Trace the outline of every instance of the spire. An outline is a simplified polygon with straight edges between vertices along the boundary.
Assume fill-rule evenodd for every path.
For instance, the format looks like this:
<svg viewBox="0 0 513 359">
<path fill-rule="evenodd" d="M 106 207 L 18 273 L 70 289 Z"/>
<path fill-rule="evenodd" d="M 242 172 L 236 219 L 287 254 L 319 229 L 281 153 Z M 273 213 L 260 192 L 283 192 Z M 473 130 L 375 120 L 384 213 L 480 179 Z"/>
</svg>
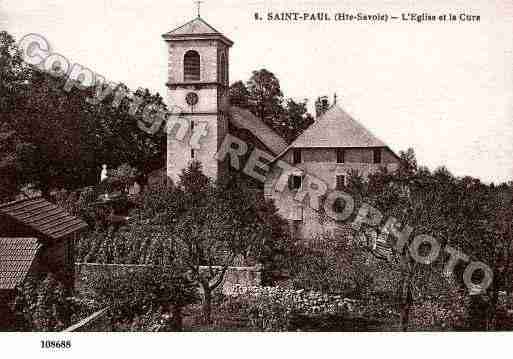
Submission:
<svg viewBox="0 0 513 359">
<path fill-rule="evenodd" d="M 203 3 L 203 1 L 196 1 L 197 9 L 197 17 L 200 18 L 201 3 Z"/>
</svg>

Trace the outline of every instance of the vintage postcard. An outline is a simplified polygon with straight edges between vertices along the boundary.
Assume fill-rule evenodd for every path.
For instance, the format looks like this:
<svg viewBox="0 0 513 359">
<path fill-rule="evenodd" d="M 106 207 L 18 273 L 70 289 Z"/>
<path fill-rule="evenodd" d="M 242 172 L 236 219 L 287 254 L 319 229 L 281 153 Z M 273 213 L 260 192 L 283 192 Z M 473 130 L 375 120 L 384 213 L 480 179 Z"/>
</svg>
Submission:
<svg viewBox="0 0 513 359">
<path fill-rule="evenodd" d="M 38 352 L 87 352 L 79 333 L 139 332 L 139 336 L 111 336 L 130 356 L 131 337 L 167 343 L 187 337 L 191 346 L 204 347 L 213 339 L 196 332 L 246 332 L 239 350 L 259 352 L 259 333 L 295 332 L 295 342 L 287 339 L 288 346 L 302 345 L 317 332 L 339 333 L 336 341 L 382 332 L 403 341 L 412 332 L 435 332 L 442 339 L 450 332 L 512 332 L 513 328 L 513 3 L 509 0 L 269 1 L 109 0 L 0 0 L 0 332 L 2 349 L 14 337 Z M 380 356 L 387 344 L 374 347 Z"/>
</svg>

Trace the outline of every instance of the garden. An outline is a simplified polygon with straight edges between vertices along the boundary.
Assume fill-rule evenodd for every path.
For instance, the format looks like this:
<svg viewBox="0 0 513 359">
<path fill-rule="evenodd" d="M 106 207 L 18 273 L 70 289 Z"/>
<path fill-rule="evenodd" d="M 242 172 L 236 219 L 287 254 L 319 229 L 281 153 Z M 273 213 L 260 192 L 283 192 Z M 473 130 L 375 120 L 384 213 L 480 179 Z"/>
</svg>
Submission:
<svg viewBox="0 0 513 359">
<path fill-rule="evenodd" d="M 326 234 L 307 240 L 291 238 L 286 222 L 279 216 L 273 204 L 236 174 L 228 183 L 215 184 L 202 174 L 200 165 L 196 163 L 183 171 L 180 183 L 145 189 L 139 196 L 127 202 L 125 221 L 110 221 L 98 207 L 90 192 L 59 194 L 58 202 L 71 212 L 89 221 L 90 229 L 75 243 L 75 258 L 78 269 L 83 264 L 96 269 L 85 273 L 77 272 L 76 292 L 72 298 L 66 297 L 60 285 L 51 278 L 34 279 L 21 288 L 16 302 L 20 326 L 25 330 L 62 330 L 103 309 L 103 326 L 91 326 L 87 330 L 137 331 L 364 331 L 503 330 L 512 328 L 513 301 L 509 290 L 510 267 L 503 264 L 509 253 L 511 206 L 498 212 L 494 197 L 501 190 L 465 179 L 458 179 L 443 171 L 430 173 L 423 169 L 400 173 L 379 173 L 365 181 L 356 173 L 352 174 L 347 190 L 354 194 L 355 203 L 370 203 L 391 214 L 466 250 L 476 258 L 485 255 L 495 272 L 495 282 L 484 295 L 471 295 L 459 276 L 464 269 L 455 265 L 454 275 L 449 278 L 442 274 L 447 257 L 429 266 L 413 263 L 406 253 L 376 252 L 368 244 L 374 234 L 368 229 L 343 232 L 351 235 Z M 262 269 L 261 286 L 239 285 L 229 294 L 223 292 L 223 283 L 229 266 L 252 266 L 259 263 Z M 460 227 L 454 226 L 456 214 Z"/>
</svg>

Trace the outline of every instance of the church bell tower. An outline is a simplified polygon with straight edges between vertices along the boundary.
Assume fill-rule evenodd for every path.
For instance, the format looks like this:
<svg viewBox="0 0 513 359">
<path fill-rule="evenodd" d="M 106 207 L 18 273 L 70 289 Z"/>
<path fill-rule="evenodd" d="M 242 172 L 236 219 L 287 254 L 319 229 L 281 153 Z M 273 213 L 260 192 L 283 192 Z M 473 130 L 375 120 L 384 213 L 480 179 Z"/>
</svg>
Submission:
<svg viewBox="0 0 513 359">
<path fill-rule="evenodd" d="M 217 161 L 215 156 L 228 130 L 229 49 L 234 43 L 204 21 L 198 14 L 197 18 L 167 33 L 162 35 L 168 46 L 168 107 L 174 115 L 179 113 L 178 122 L 188 130 L 188 134 L 181 140 L 177 139 L 176 133 L 168 121 L 167 156 L 167 175 L 177 184 L 180 172 L 193 161 L 199 161 L 205 174 L 214 180 L 220 178 L 227 170 L 226 165 Z M 191 139 L 197 131 L 201 134 L 198 147 Z"/>
</svg>

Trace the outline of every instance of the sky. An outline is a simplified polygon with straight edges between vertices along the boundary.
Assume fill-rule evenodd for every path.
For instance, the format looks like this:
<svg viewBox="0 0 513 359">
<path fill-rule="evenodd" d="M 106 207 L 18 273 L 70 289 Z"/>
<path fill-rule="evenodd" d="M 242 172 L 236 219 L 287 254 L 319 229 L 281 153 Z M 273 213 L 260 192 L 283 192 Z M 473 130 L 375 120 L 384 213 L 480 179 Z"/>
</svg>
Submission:
<svg viewBox="0 0 513 359">
<path fill-rule="evenodd" d="M 410 0 L 380 1 L 363 0 L 343 1 L 251 1 L 205 0 L 201 7 L 201 17 L 236 43 L 230 51 L 230 81 L 248 80 L 254 70 L 265 68 L 274 73 L 280 81 L 284 95 L 298 100 L 307 99 L 313 114 L 313 103 L 318 96 L 337 93 L 339 105 L 397 152 L 413 146 L 419 163 L 432 169 L 444 165 L 456 176 L 471 175 L 489 183 L 513 180 L 513 4 L 510 0 L 474 0 L 470 1 Z M 196 6 L 193 1 L 147 0 L 128 1 L 110 0 L 69 1 L 61 0 L 0 0 L 0 30 L 7 30 L 18 40 L 29 32 L 43 35 L 51 45 L 51 50 L 87 67 L 115 82 L 123 82 L 131 88 L 146 87 L 166 97 L 167 64 L 166 45 L 160 35 L 196 17 Z M 284 12 L 308 12 L 388 14 L 400 17 L 402 13 L 457 14 L 463 13 L 481 16 L 480 22 L 444 22 L 424 23 L 399 21 L 385 22 L 257 21 L 253 13 Z"/>
</svg>

